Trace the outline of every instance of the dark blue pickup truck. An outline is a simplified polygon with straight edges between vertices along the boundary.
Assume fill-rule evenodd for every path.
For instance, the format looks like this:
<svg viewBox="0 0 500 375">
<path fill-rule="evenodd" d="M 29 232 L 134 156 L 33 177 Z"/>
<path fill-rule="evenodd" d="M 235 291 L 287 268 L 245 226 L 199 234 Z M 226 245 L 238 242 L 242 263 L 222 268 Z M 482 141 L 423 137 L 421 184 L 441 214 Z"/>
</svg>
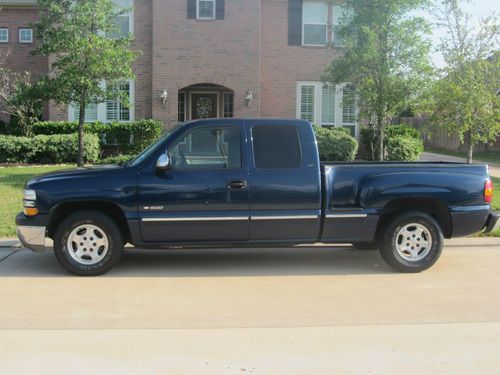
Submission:
<svg viewBox="0 0 500 375">
<path fill-rule="evenodd" d="M 25 185 L 24 212 L 17 216 L 17 233 L 24 246 L 36 251 L 44 250 L 46 237 L 53 239 L 56 258 L 64 268 L 78 275 L 97 275 L 108 271 L 120 260 L 126 242 L 140 248 L 228 246 L 270 246 L 315 243 L 351 243 L 356 247 L 378 248 L 386 262 L 396 270 L 404 272 L 419 272 L 432 266 L 440 256 L 444 238 L 466 236 L 483 230 L 491 231 L 497 228 L 498 217 L 490 208 L 493 190 L 487 166 L 449 163 L 320 163 L 313 127 L 309 122 L 297 120 L 261 119 L 213 119 L 193 121 L 175 128 L 126 165 L 84 168 L 51 173 L 32 179 Z"/>
</svg>

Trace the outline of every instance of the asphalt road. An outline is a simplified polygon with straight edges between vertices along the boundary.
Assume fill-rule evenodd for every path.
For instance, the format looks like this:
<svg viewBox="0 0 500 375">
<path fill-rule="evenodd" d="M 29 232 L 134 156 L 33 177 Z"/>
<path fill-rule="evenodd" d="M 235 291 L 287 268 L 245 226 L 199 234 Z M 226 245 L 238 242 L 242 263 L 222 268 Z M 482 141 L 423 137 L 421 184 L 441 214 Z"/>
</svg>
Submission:
<svg viewBox="0 0 500 375">
<path fill-rule="evenodd" d="M 348 247 L 309 247 L 290 249 L 236 249 L 153 251 L 128 251 L 119 266 L 107 275 L 95 278 L 81 278 L 68 275 L 57 264 L 52 254 L 37 254 L 12 248 L 0 248 L 0 373 L 5 374 L 86 374 L 90 373 L 151 374 L 231 374 L 434 373 L 498 373 L 500 366 L 500 241 L 495 238 L 450 240 L 438 265 L 421 274 L 398 274 L 389 269 L 375 251 L 355 251 Z"/>
<path fill-rule="evenodd" d="M 439 162 L 437 161 L 452 162 L 465 163 L 467 159 L 458 157 L 446 155 L 427 152 L 421 154 L 420 161 L 426 161 Z M 489 166 L 490 175 L 494 177 L 500 177 L 500 165 L 474 160 L 473 161 L 474 163 L 481 164 L 488 164 Z"/>
</svg>

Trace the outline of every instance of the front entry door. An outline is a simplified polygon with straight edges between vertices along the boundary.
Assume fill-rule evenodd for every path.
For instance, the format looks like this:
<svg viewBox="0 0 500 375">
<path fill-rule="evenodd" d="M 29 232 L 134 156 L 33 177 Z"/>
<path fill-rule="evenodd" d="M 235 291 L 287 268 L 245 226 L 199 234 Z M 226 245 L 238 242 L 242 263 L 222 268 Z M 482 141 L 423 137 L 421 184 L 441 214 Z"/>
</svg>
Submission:
<svg viewBox="0 0 500 375">
<path fill-rule="evenodd" d="M 217 118 L 217 105 L 218 107 L 217 98 L 217 94 L 206 94 L 203 93 L 199 94 L 192 94 L 191 107 L 191 119 Z"/>
</svg>

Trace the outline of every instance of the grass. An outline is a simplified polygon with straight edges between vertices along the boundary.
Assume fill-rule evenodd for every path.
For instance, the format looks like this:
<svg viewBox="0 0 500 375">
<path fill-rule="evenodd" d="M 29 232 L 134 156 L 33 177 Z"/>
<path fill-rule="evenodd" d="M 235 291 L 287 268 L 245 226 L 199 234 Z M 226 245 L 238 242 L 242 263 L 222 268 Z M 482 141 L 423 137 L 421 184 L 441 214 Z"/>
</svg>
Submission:
<svg viewBox="0 0 500 375">
<path fill-rule="evenodd" d="M 37 175 L 51 171 L 69 168 L 69 166 L 41 166 L 19 167 L 0 167 L 0 237 L 10 237 L 15 236 L 15 217 L 22 209 L 23 204 L 22 202 L 24 185 L 28 180 Z"/>
<path fill-rule="evenodd" d="M 479 161 L 496 164 L 500 164 L 500 152 L 475 152 L 473 155 L 473 161 Z M 464 158 L 465 160 L 465 154 L 456 152 L 441 150 L 437 150 L 429 149 L 425 151 L 433 153 L 452 156 Z"/>
</svg>

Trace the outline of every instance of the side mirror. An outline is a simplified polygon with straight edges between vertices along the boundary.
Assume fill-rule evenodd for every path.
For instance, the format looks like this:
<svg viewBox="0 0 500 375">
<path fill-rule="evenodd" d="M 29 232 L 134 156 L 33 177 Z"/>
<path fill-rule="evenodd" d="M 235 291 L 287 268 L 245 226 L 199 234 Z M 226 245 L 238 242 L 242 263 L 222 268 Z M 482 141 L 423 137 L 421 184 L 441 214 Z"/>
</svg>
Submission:
<svg viewBox="0 0 500 375">
<path fill-rule="evenodd" d="M 170 159 L 167 153 L 164 153 L 158 158 L 155 169 L 157 173 L 161 173 L 166 171 L 170 169 L 171 165 L 170 164 Z"/>
</svg>

